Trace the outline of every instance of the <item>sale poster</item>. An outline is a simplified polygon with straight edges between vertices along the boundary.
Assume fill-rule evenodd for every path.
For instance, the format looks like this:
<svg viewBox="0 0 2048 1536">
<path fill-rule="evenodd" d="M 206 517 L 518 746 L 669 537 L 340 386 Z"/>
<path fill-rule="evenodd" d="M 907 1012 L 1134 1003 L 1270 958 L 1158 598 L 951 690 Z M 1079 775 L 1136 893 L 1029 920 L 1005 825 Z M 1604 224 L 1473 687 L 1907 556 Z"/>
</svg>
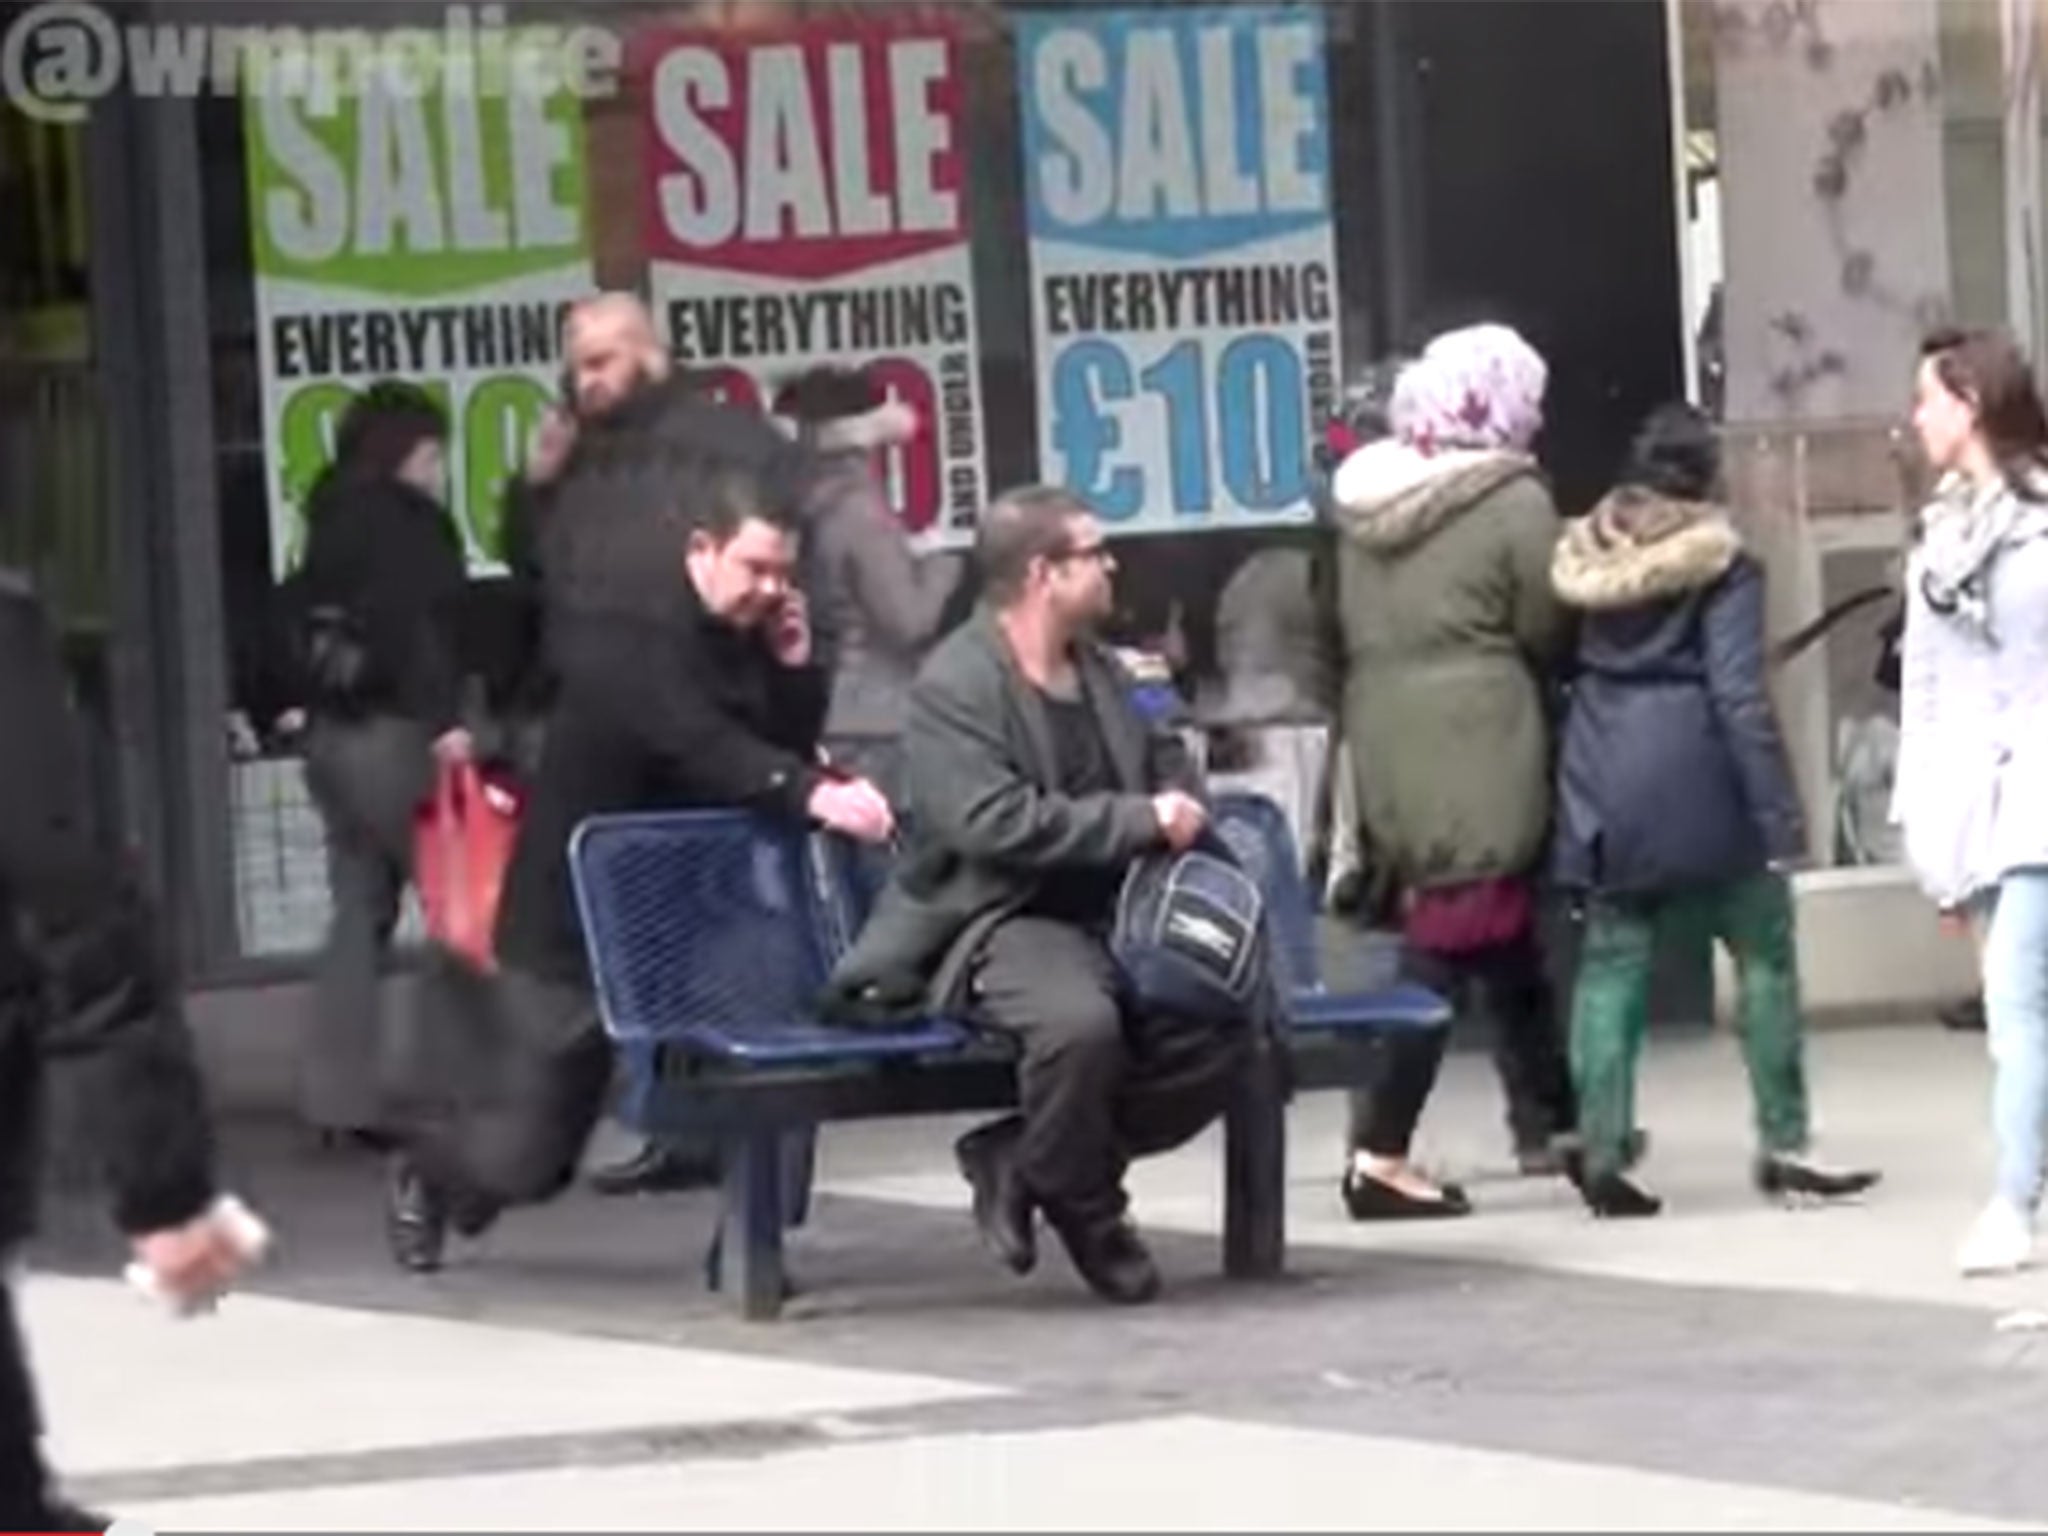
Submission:
<svg viewBox="0 0 2048 1536">
<path fill-rule="evenodd" d="M 781 384 L 819 363 L 861 368 L 920 419 L 916 440 L 881 455 L 893 510 L 921 548 L 968 543 L 987 489 L 967 204 L 959 47 L 942 20 L 907 24 L 886 14 L 878 22 L 845 21 L 765 37 L 673 31 L 642 39 L 634 52 L 646 85 L 646 230 L 650 294 L 660 326 L 681 367 L 704 371 L 716 392 L 737 403 L 769 409 Z"/>
<path fill-rule="evenodd" d="M 307 495 L 332 458 L 337 423 L 362 387 L 385 378 L 415 383 L 433 394 L 450 419 L 448 498 L 476 573 L 502 570 L 501 514 L 505 490 L 558 386 L 562 322 L 570 305 L 594 291 L 587 227 L 582 108 L 566 84 L 554 93 L 461 90 L 457 73 L 435 71 L 430 89 L 414 89 L 372 73 L 334 100 L 251 84 L 243 100 L 273 568 L 280 577 L 295 566 L 303 549 Z"/>
<path fill-rule="evenodd" d="M 1304 521 L 1311 516 L 1311 439 L 1333 408 L 1340 376 L 1338 298 L 1329 178 L 1330 133 L 1321 6 L 1189 5 L 1140 10 L 1029 10 L 1016 19 L 1042 476 L 1084 498 L 1118 534 L 1188 533 Z"/>
</svg>

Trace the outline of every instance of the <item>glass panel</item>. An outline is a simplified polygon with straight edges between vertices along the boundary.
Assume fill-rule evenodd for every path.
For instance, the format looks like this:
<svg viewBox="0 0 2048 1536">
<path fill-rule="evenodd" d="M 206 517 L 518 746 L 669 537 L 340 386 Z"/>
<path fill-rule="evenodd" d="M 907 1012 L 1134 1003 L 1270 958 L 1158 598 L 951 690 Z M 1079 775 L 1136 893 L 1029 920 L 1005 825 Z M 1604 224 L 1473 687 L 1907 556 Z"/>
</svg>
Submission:
<svg viewBox="0 0 2048 1536">
<path fill-rule="evenodd" d="M 32 574 L 62 635 L 75 693 L 85 722 L 103 825 L 111 834 L 120 824 L 109 656 L 112 609 L 108 511 L 103 472 L 106 441 L 90 331 L 87 212 L 83 128 L 32 120 L 0 101 L 0 206 L 10 211 L 0 226 L 0 562 Z"/>
<path fill-rule="evenodd" d="M 1689 267 L 1688 313 L 1697 341 L 1696 390 L 1725 419 L 1730 494 L 1770 567 L 1773 636 L 1809 642 L 1778 670 L 1778 704 L 1811 821 L 1814 857 L 1824 864 L 1893 864 L 1899 852 L 1887 812 L 1898 698 L 1880 672 L 1906 534 L 1926 481 L 1903 424 L 1920 338 L 1937 321 L 2000 327 L 2011 317 L 2001 0 L 1679 0 L 1685 89 L 1683 151 Z"/>
</svg>

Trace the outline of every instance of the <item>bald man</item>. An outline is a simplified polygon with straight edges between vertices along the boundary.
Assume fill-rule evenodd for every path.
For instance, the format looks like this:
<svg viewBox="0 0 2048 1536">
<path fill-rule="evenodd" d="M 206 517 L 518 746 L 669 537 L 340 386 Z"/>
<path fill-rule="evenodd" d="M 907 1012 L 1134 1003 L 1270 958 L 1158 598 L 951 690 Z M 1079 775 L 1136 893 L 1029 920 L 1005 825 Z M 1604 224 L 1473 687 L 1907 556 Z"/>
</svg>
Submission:
<svg viewBox="0 0 2048 1536">
<path fill-rule="evenodd" d="M 502 658 L 491 679 L 492 707 L 522 744 L 516 754 L 529 772 L 536 764 L 539 720 L 544 717 L 553 690 L 541 642 L 549 600 L 546 588 L 544 546 L 556 491 L 578 442 L 586 433 L 631 432 L 641 424 L 635 418 L 656 415 L 672 369 L 647 308 L 635 295 L 610 291 L 574 305 L 563 328 L 565 400 L 543 420 L 529 449 L 525 469 L 508 484 L 502 513 L 503 549 L 509 576 L 503 620 L 510 632 L 497 644 L 477 647 Z"/>
</svg>

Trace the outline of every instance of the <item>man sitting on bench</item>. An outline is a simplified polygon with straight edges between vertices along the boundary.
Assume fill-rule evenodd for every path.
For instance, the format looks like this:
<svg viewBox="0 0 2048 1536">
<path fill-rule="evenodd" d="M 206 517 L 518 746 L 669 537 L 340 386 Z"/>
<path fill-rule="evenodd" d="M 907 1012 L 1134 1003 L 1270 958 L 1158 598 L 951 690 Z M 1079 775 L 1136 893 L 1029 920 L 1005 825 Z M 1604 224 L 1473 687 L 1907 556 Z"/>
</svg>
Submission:
<svg viewBox="0 0 2048 1536">
<path fill-rule="evenodd" d="M 878 910 L 834 979 L 840 998 L 899 999 L 996 1029 L 1019 1042 L 1022 1114 L 969 1133 L 956 1149 L 985 1241 L 1016 1273 L 1036 1263 L 1035 1212 L 1042 1210 L 1090 1288 L 1110 1301 L 1141 1304 L 1158 1293 L 1159 1273 L 1126 1213 L 1123 1177 L 1129 1159 L 1178 1147 L 1219 1115 L 1248 1030 L 1226 1036 L 1163 1019 L 1132 1016 L 1106 943 L 1122 878 L 1141 853 L 1190 847 L 1207 822 L 1178 739 L 1148 727 L 1134 709 L 1121 665 L 1091 636 L 1112 610 L 1112 558 L 1098 521 L 1067 492 L 1033 487 L 1004 495 L 985 512 L 975 544 L 986 606 L 928 659 L 912 691 L 905 742 L 909 844 Z"/>
</svg>

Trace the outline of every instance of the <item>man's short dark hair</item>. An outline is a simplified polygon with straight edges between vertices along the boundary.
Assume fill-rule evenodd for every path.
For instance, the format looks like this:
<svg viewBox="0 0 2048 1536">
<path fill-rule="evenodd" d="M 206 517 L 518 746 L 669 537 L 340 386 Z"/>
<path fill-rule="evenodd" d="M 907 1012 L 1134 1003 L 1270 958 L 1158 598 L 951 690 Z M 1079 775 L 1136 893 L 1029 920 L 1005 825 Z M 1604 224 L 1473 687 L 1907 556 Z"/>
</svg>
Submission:
<svg viewBox="0 0 2048 1536">
<path fill-rule="evenodd" d="M 1033 485 L 1006 492 L 986 508 L 979 521 L 973 555 L 986 593 L 998 606 L 1013 602 L 1022 594 L 1033 560 L 1055 558 L 1070 548 L 1069 521 L 1090 514 L 1091 509 L 1070 492 L 1053 486 Z"/>
<path fill-rule="evenodd" d="M 710 470 L 691 499 L 692 527 L 706 532 L 719 546 L 729 542 L 749 521 L 758 521 L 791 536 L 801 533 L 801 520 L 792 504 L 771 494 L 761 475 L 728 464 Z"/>
</svg>

